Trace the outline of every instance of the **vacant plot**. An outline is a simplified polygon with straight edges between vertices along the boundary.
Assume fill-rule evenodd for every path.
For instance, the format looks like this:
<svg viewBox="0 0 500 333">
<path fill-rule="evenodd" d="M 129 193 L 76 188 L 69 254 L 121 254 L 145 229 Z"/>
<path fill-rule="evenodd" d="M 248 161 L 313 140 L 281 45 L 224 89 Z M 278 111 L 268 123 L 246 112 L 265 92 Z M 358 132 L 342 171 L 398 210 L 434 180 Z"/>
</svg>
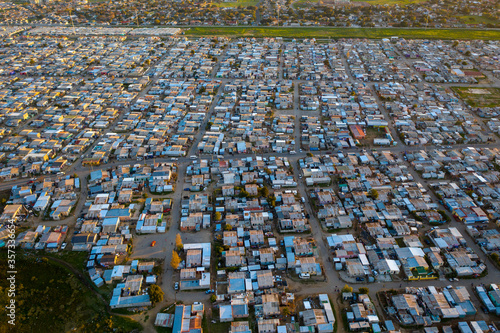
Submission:
<svg viewBox="0 0 500 333">
<path fill-rule="evenodd" d="M 363 2 L 372 5 L 403 5 L 415 3 L 422 3 L 428 1 L 426 0 L 351 0 L 354 2 Z"/>
<path fill-rule="evenodd" d="M 428 1 L 426 0 L 352 0 L 353 2 L 364 3 L 370 5 L 404 5 L 416 3 L 423 3 Z M 298 0 L 292 3 L 295 8 L 300 8 L 312 6 L 321 4 L 318 0 Z M 328 0 L 321 3 L 333 3 L 334 1 Z"/>
<path fill-rule="evenodd" d="M 382 128 L 366 127 L 365 130 L 366 134 L 365 138 L 361 139 L 359 143 L 367 145 L 372 145 L 374 140 L 375 139 L 380 138 L 378 139 L 382 139 L 386 138 L 386 134 L 384 128 Z"/>
<path fill-rule="evenodd" d="M 314 6 L 319 4 L 318 0 L 298 0 L 294 2 L 293 3 L 293 7 L 296 8 L 302 8 Z"/>
<path fill-rule="evenodd" d="M 500 106 L 500 88 L 479 88 L 457 87 L 451 88 L 463 99 L 472 107 L 493 107 Z"/>
<path fill-rule="evenodd" d="M 484 16 L 470 15 L 466 16 L 462 16 L 458 17 L 462 23 L 467 24 L 498 24 L 498 22 L 492 19 L 488 18 Z"/>
<path fill-rule="evenodd" d="M 259 0 L 236 0 L 238 1 L 225 2 L 219 1 L 221 2 L 215 2 L 211 3 L 218 7 L 239 7 L 239 6 L 243 7 L 256 6 L 259 4 Z"/>
<path fill-rule="evenodd" d="M 186 30 L 184 34 L 192 36 L 216 36 L 239 37 L 254 37 L 258 38 L 267 37 L 300 38 L 327 38 L 331 39 L 342 38 L 368 38 L 372 39 L 385 38 L 396 36 L 407 38 L 424 39 L 469 39 L 492 40 L 500 40 L 500 31 L 483 29 L 479 30 L 461 29 L 414 29 L 392 28 L 340 28 L 318 27 L 292 27 L 288 28 L 280 27 L 193 27 Z"/>
</svg>

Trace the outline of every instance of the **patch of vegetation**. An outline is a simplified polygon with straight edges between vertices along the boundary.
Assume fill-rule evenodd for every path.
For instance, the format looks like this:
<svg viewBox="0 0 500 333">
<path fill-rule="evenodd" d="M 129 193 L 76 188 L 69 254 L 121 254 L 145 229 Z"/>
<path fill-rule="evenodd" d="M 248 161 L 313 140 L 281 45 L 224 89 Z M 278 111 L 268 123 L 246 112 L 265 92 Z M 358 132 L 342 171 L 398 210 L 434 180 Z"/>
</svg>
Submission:
<svg viewBox="0 0 500 333">
<path fill-rule="evenodd" d="M 8 190 L 0 191 L 0 211 L 3 212 L 3 210 L 6 205 L 6 203 L 10 197 L 11 191 L 9 188 Z"/>
<path fill-rule="evenodd" d="M 490 254 L 490 257 L 497 267 L 498 268 L 500 268 L 500 255 L 497 253 L 495 252 Z"/>
<path fill-rule="evenodd" d="M 404 239 L 402 237 L 400 238 L 395 238 L 395 240 L 398 246 L 401 248 L 407 247 L 408 246 L 404 243 Z"/>
<path fill-rule="evenodd" d="M 365 287 L 361 287 L 360 289 L 359 287 L 359 293 L 362 294 L 369 294 L 369 288 Z"/>
<path fill-rule="evenodd" d="M 462 23 L 467 24 L 499 24 L 496 21 L 485 16 L 470 15 L 466 15 L 464 16 L 460 16 L 458 17 Z"/>
<path fill-rule="evenodd" d="M 111 319 L 113 323 L 113 327 L 120 327 L 121 331 L 125 332 L 142 331 L 143 329 L 142 325 L 136 321 L 132 319 L 126 317 L 116 316 L 112 316 Z"/>
<path fill-rule="evenodd" d="M 45 256 L 53 257 L 57 259 L 62 260 L 69 264 L 80 272 L 84 272 L 85 266 L 85 262 L 89 253 L 85 251 L 81 252 L 82 251 L 63 251 L 55 253 L 51 252 L 44 253 Z"/>
<path fill-rule="evenodd" d="M 452 90 L 455 92 L 463 99 L 472 107 L 493 107 L 500 106 L 500 88 L 486 87 L 471 88 L 469 87 L 452 87 Z"/>
<path fill-rule="evenodd" d="M 370 5 L 406 5 L 416 3 L 422 3 L 428 1 L 426 0 L 352 0 L 355 2 L 362 2 L 366 3 Z"/>
<path fill-rule="evenodd" d="M 459 39 L 470 40 L 474 39 L 485 40 L 500 40 L 500 31 L 496 30 L 482 29 L 433 29 L 411 28 L 341 28 L 319 27 L 292 27 L 288 28 L 278 27 L 192 27 L 185 31 L 185 35 L 192 36 L 226 36 L 234 38 L 241 37 L 253 37 L 257 38 L 268 37 L 299 38 L 329 38 L 333 39 L 346 38 L 368 38 L 373 39 L 388 38 L 394 36 L 418 39 L 439 39 L 450 40 Z"/>
<path fill-rule="evenodd" d="M 235 0 L 237 1 L 227 2 L 213 2 L 211 3 L 218 7 L 226 7 L 224 8 L 233 7 L 243 7 L 256 6 L 258 5 L 260 1 L 258 0 Z"/>
<path fill-rule="evenodd" d="M 213 333 L 225 333 L 229 332 L 230 327 L 231 323 L 229 322 L 217 322 L 215 323 L 210 323 L 210 332 Z"/>
<path fill-rule="evenodd" d="M 373 144 L 373 140 L 377 138 L 386 138 L 386 133 L 383 127 L 376 127 L 378 128 L 372 127 L 366 127 L 365 129 L 366 135 L 363 139 L 359 140 L 363 143 L 366 144 Z"/>
<path fill-rule="evenodd" d="M 130 315 L 135 315 L 136 313 L 127 309 L 128 308 L 116 308 L 118 309 L 114 309 L 111 311 L 115 314 Z"/>
<path fill-rule="evenodd" d="M 314 0 L 298 0 L 293 3 L 293 7 L 296 8 L 304 8 L 314 6 L 319 4 L 319 2 Z"/>
<path fill-rule="evenodd" d="M 142 330 L 142 325 L 130 319 L 109 315 L 105 303 L 87 287 L 81 283 L 79 279 L 67 269 L 61 265 L 53 263 L 47 259 L 31 257 L 18 253 L 16 264 L 17 273 L 16 278 L 16 332 L 65 332 L 69 331 L 88 332 L 130 332 Z M 0 316 L 6 318 L 5 307 L 9 301 L 7 294 L 8 280 L 0 279 Z M 8 270 L 5 251 L 0 251 L 0 270 L 4 272 Z M 0 332 L 7 332 L 11 326 L 4 319 L 0 324 Z"/>
</svg>

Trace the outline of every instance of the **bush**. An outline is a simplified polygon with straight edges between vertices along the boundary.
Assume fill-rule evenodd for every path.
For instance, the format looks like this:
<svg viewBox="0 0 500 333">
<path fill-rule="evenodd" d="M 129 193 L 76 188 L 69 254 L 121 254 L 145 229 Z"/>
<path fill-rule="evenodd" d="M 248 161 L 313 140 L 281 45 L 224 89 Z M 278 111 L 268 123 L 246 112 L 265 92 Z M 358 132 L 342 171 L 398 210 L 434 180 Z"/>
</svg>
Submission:
<svg viewBox="0 0 500 333">
<path fill-rule="evenodd" d="M 360 289 L 359 287 L 359 293 L 362 294 L 368 294 L 369 292 L 369 288 L 365 287 L 361 287 Z"/>
<path fill-rule="evenodd" d="M 346 284 L 341 290 L 342 293 L 348 293 L 353 292 L 353 288 Z"/>
</svg>

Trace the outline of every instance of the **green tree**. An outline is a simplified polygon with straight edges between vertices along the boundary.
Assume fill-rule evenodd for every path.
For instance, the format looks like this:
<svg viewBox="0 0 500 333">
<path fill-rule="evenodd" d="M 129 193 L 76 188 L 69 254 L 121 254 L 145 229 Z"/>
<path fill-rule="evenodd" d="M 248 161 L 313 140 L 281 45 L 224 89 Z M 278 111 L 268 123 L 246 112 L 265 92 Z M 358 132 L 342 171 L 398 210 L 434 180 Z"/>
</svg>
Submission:
<svg viewBox="0 0 500 333">
<path fill-rule="evenodd" d="M 162 265 L 157 265 L 153 267 L 152 273 L 156 275 L 160 275 L 162 271 Z"/>
<path fill-rule="evenodd" d="M 174 249 L 172 252 L 171 266 L 173 269 L 177 269 L 178 268 L 181 261 L 181 260 L 178 254 Z"/>
<path fill-rule="evenodd" d="M 365 287 L 361 287 L 360 289 L 359 287 L 359 293 L 362 294 L 368 294 L 369 292 L 369 288 Z"/>
<path fill-rule="evenodd" d="M 341 292 L 345 293 L 344 292 L 348 293 L 353 291 L 353 288 L 346 284 L 341 290 Z"/>
<path fill-rule="evenodd" d="M 375 189 L 371 189 L 369 192 L 369 196 L 373 199 L 375 200 L 378 199 L 379 195 L 378 191 Z"/>
<path fill-rule="evenodd" d="M 231 231 L 232 230 L 232 226 L 228 223 L 226 223 L 225 226 L 225 230 L 227 231 Z"/>
<path fill-rule="evenodd" d="M 164 297 L 164 293 L 160 287 L 158 285 L 154 284 L 149 287 L 148 292 L 151 301 L 153 305 L 157 303 L 162 302 Z"/>
<path fill-rule="evenodd" d="M 213 304 L 217 299 L 217 298 L 215 294 L 212 294 L 210 298 L 210 300 Z"/>
<path fill-rule="evenodd" d="M 276 197 L 273 195 L 269 195 L 271 196 L 268 196 L 267 200 L 269 204 L 273 207 L 275 207 L 276 203 Z"/>
<path fill-rule="evenodd" d="M 260 189 L 260 193 L 262 197 L 267 197 L 269 195 L 269 191 L 267 187 L 265 186 L 264 186 Z"/>
<path fill-rule="evenodd" d="M 215 219 L 216 221 L 220 221 L 222 217 L 220 212 L 216 212 L 215 215 Z"/>
</svg>

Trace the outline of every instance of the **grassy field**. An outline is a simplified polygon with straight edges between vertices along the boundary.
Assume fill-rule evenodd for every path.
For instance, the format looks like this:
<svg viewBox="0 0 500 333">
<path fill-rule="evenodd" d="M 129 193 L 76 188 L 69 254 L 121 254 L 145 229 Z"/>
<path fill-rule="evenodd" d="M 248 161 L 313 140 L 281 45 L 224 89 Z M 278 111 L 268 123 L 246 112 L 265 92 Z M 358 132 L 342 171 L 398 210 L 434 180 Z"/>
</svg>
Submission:
<svg viewBox="0 0 500 333">
<path fill-rule="evenodd" d="M 52 253 L 49 252 L 44 255 L 46 255 L 62 260 L 69 264 L 79 271 L 84 273 L 85 265 L 85 260 L 88 256 L 88 253 L 85 251 L 81 252 L 69 251 L 64 251 L 60 252 Z"/>
<path fill-rule="evenodd" d="M 140 324 L 128 318 L 108 315 L 106 304 L 85 286 L 81 283 L 79 279 L 63 266 L 51 262 L 46 259 L 40 259 L 33 256 L 27 256 L 18 250 L 16 261 L 16 326 L 15 332 L 67 332 L 71 331 L 80 332 L 129 332 L 143 329 Z M 8 282 L 5 278 L 0 280 L 0 316 L 6 318 L 5 307 L 9 299 L 5 291 L 8 286 Z M 0 270 L 5 273 L 7 269 L 6 251 L 0 251 Z M 6 320 L 0 320 L 0 332 L 9 332 L 9 325 Z"/>
<path fill-rule="evenodd" d="M 371 5 L 405 5 L 415 3 L 422 3 L 428 1 L 426 0 L 351 0 L 354 2 L 362 2 Z M 298 0 L 293 2 L 294 9 L 295 8 L 301 8 L 313 6 L 318 4 L 318 0 Z"/>
<path fill-rule="evenodd" d="M 457 87 L 451 88 L 463 99 L 472 107 L 493 107 L 500 106 L 500 88 L 479 88 Z"/>
<path fill-rule="evenodd" d="M 415 3 L 423 3 L 427 1 L 428 0 L 351 0 L 354 2 L 363 2 L 372 5 L 386 5 L 384 4 L 393 5 L 405 5 Z"/>
<path fill-rule="evenodd" d="M 259 4 L 259 0 L 236 0 L 238 1 L 230 2 L 213 2 L 211 3 L 218 7 L 226 7 L 224 8 L 233 7 L 239 7 L 239 6 L 243 7 L 256 6 Z"/>
<path fill-rule="evenodd" d="M 467 16 L 463 16 L 457 17 L 463 22 L 461 23 L 470 24 L 485 24 L 492 23 L 490 24 L 495 24 L 499 23 L 495 21 L 486 17 L 473 15 L 469 15 Z"/>
<path fill-rule="evenodd" d="M 185 30 L 185 35 L 192 36 L 216 36 L 239 37 L 254 37 L 258 38 L 267 37 L 303 38 L 386 38 L 394 36 L 419 39 L 470 39 L 493 40 L 500 40 L 500 31 L 496 30 L 443 29 L 412 29 L 390 28 L 339 28 L 317 27 L 292 27 L 288 28 L 276 27 L 193 27 Z"/>
<path fill-rule="evenodd" d="M 293 2 L 293 7 L 296 8 L 304 8 L 313 6 L 318 4 L 318 0 L 298 0 Z"/>
</svg>

